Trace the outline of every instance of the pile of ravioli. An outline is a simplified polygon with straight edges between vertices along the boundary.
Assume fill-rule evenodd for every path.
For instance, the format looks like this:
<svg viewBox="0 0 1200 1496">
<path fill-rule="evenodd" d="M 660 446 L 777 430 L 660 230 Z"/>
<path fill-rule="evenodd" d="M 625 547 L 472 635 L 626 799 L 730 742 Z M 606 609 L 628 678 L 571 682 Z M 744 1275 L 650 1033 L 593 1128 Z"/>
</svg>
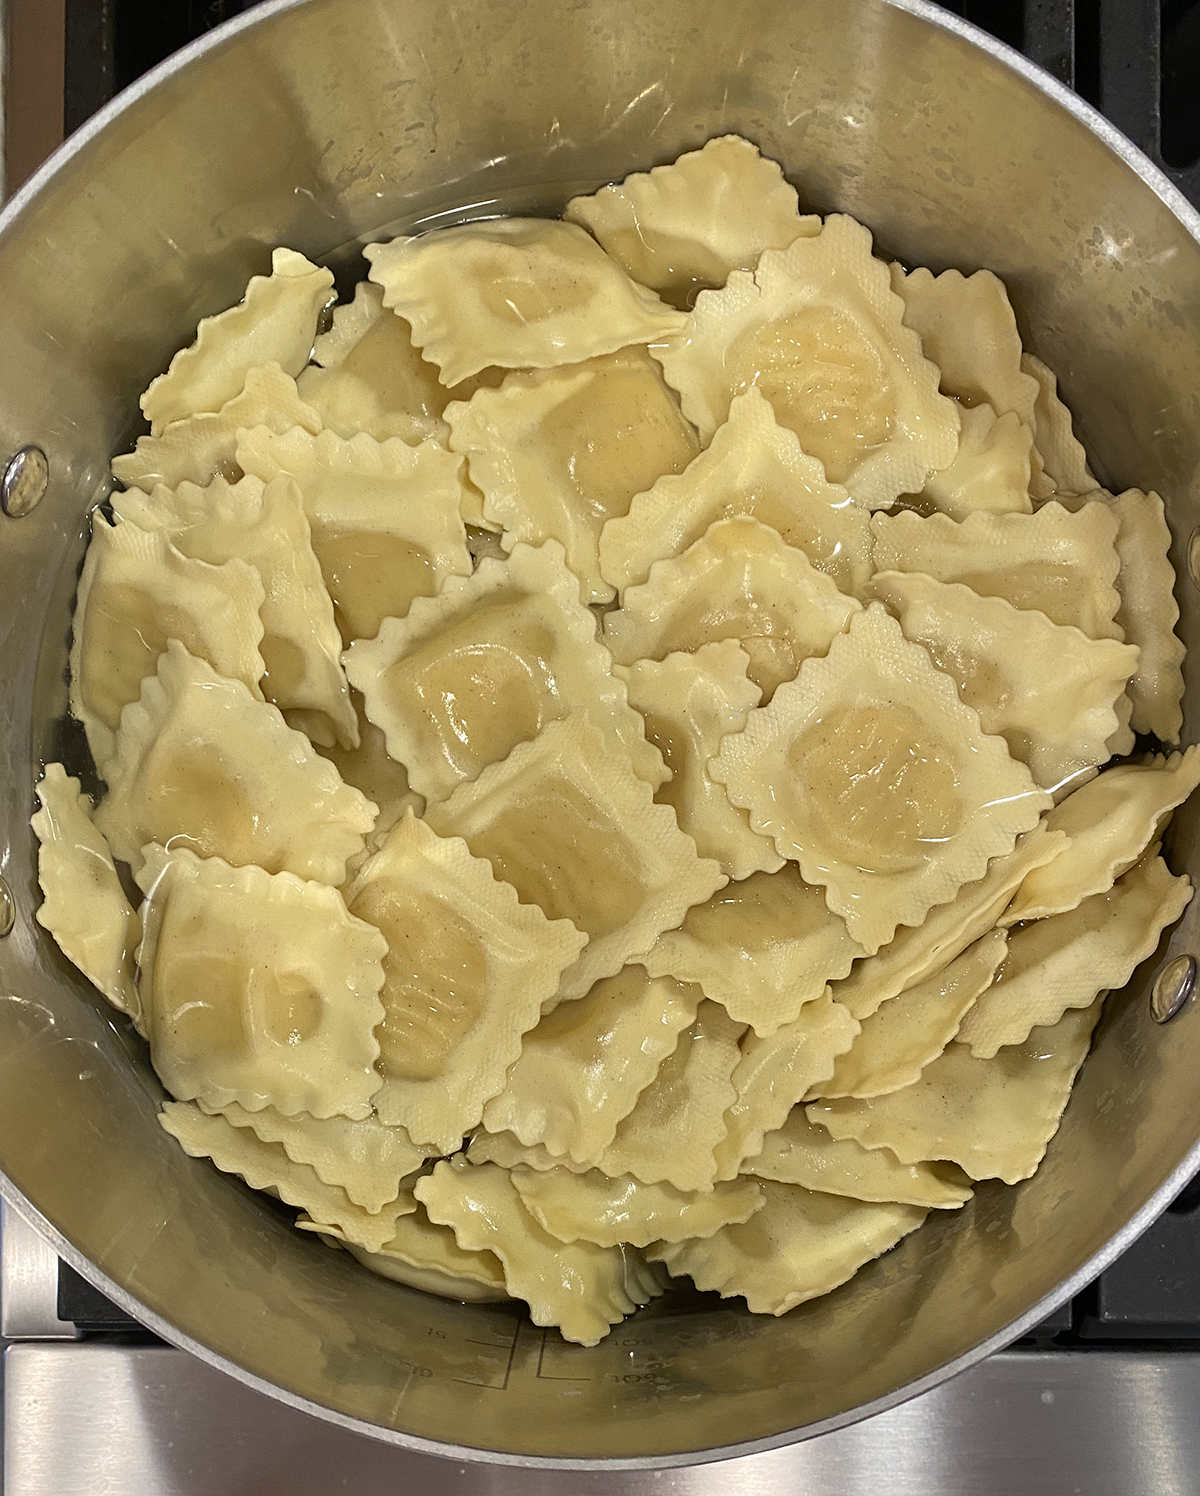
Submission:
<svg viewBox="0 0 1200 1496">
<path fill-rule="evenodd" d="M 95 806 L 59 763 L 37 785 L 42 921 L 71 960 L 136 1027 L 170 1096 L 160 1121 L 186 1150 L 298 1209 L 296 1225 L 398 1282 L 465 1300 L 523 1298 L 536 1321 L 588 1346 L 679 1277 L 773 1315 L 829 1291 L 982 1181 L 1029 1178 L 1056 1129 L 1107 990 L 1122 987 L 1192 897 L 1158 853 L 1166 821 L 1200 779 L 1199 750 L 1178 751 L 1183 686 L 1164 508 L 1157 494 L 1099 488 L 1047 367 L 1022 349 L 1004 286 L 993 274 L 889 267 L 852 218 L 803 216 L 780 170 L 744 139 L 730 137 L 569 204 L 564 219 L 483 221 L 367 247 L 370 275 L 322 328 L 333 277 L 287 248 L 155 378 L 140 403 L 151 430 L 112 465 L 121 487 L 95 515 L 75 611 L 70 700 L 106 789 Z"/>
</svg>

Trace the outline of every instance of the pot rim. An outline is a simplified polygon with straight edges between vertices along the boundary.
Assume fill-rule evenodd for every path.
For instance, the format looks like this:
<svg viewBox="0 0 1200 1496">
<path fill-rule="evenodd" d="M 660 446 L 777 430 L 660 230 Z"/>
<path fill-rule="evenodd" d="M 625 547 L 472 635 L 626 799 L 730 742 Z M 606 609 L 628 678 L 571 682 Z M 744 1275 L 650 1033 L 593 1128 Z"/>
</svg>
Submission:
<svg viewBox="0 0 1200 1496">
<path fill-rule="evenodd" d="M 170 1345 L 187 1352 L 253 1390 L 344 1429 L 415 1453 L 463 1462 L 525 1468 L 603 1473 L 688 1467 L 767 1453 L 851 1426 L 926 1393 L 1020 1338 L 1093 1280 L 1142 1234 L 1200 1168 L 1199 1140 L 1176 1169 L 1117 1233 L 1055 1288 L 1008 1325 L 947 1364 L 876 1399 L 820 1421 L 764 1438 L 705 1450 L 627 1458 L 532 1456 L 430 1440 L 368 1422 L 291 1392 L 247 1370 L 189 1336 L 146 1307 L 76 1249 L 1 1172 L 0 1196 L 54 1248 L 58 1256 L 125 1312 Z M 992 35 L 925 0 L 878 0 L 889 8 L 907 13 L 969 42 L 1019 75 L 1081 122 L 1142 179 L 1200 246 L 1200 213 L 1140 148 L 1069 87 Z M 7 234 L 54 176 L 124 111 L 207 52 L 226 45 L 243 32 L 314 0 L 269 0 L 228 21 L 168 57 L 121 92 L 64 141 L 0 210 L 0 238 Z"/>
</svg>

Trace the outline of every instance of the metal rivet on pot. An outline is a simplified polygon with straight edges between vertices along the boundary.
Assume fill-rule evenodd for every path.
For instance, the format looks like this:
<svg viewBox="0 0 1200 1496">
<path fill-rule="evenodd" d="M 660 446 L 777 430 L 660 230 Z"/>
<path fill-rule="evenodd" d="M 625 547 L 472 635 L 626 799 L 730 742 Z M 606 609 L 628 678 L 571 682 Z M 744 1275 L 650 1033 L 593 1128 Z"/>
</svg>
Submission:
<svg viewBox="0 0 1200 1496">
<path fill-rule="evenodd" d="M 7 516 L 19 518 L 31 513 L 45 494 L 49 479 L 49 465 L 45 454 L 39 446 L 31 445 L 22 448 L 11 457 L 0 478 L 0 505 Z"/>
<path fill-rule="evenodd" d="M 1178 1015 L 1191 999 L 1194 993 L 1197 971 L 1197 961 L 1193 955 L 1185 955 L 1172 960 L 1160 973 L 1155 981 L 1150 997 L 1150 1010 L 1152 1018 L 1160 1024 L 1166 1023 Z"/>
<path fill-rule="evenodd" d="M 15 922 L 15 907 L 10 890 L 6 881 L 0 876 L 0 938 L 7 936 L 11 931 Z"/>
</svg>

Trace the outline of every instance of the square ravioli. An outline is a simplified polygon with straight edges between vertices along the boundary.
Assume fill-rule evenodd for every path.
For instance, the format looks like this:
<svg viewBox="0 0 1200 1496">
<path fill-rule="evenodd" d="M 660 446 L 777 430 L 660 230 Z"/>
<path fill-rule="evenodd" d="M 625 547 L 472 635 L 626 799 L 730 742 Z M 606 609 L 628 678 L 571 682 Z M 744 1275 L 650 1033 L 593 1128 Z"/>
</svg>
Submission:
<svg viewBox="0 0 1200 1496">
<path fill-rule="evenodd" d="M 795 681 L 779 687 L 771 706 L 751 712 L 744 732 L 727 737 L 709 772 L 728 789 L 732 801 L 749 809 L 754 829 L 773 837 L 779 854 L 798 861 L 806 881 L 824 886 L 829 907 L 844 919 L 851 936 L 871 955 L 892 938 L 898 925 L 918 925 L 932 907 L 950 900 L 962 885 L 982 876 L 991 857 L 1011 851 L 1017 835 L 1032 828 L 1052 800 L 1035 786 L 1027 768 L 1010 757 L 1002 739 L 983 735 L 977 714 L 960 702 L 952 680 L 936 669 L 923 647 L 906 642 L 897 624 L 877 602 L 851 619 L 849 631 L 835 639 L 826 658 L 806 660 Z"/>
<path fill-rule="evenodd" d="M 248 369 L 274 361 L 286 375 L 296 376 L 309 360 L 321 311 L 332 297 L 333 274 L 290 249 L 282 247 L 273 250 L 271 276 L 254 276 L 249 280 L 243 300 L 232 308 L 200 321 L 194 343 L 174 355 L 167 371 L 153 381 L 141 398 L 141 408 L 156 438 L 172 422 L 203 412 L 217 412 L 244 389 Z"/>
<path fill-rule="evenodd" d="M 312 364 L 299 375 L 296 386 L 302 398 L 314 408 L 327 428 L 348 439 L 363 431 L 380 442 L 396 437 L 415 445 L 428 438 L 444 441 L 448 429 L 440 417 L 449 394 L 438 382 L 436 366 L 425 361 L 412 343 L 409 323 L 384 308 L 382 289 L 366 280 L 357 284 L 352 302 L 335 307 L 330 330 L 315 339 Z"/>
<path fill-rule="evenodd" d="M 1033 1176 L 1066 1107 L 1076 1074 L 1087 1053 L 1102 1004 L 1094 1001 L 1088 1008 L 1071 1010 L 1053 1027 L 1034 1029 L 1025 1044 L 1000 1050 L 993 1059 L 976 1059 L 965 1045 L 953 1043 L 922 1073 L 918 1082 L 881 1097 L 813 1102 L 806 1109 L 809 1119 L 826 1127 L 836 1139 L 854 1139 L 867 1148 L 886 1148 L 904 1164 L 944 1161 L 956 1163 L 973 1179 L 999 1178 L 1010 1185 Z"/>
<path fill-rule="evenodd" d="M 1038 382 L 1021 368 L 1021 340 L 1004 283 L 990 271 L 980 270 L 968 276 L 953 268 L 936 275 L 922 266 L 907 273 L 897 264 L 892 264 L 892 286 L 905 303 L 904 323 L 919 334 L 926 356 L 939 366 L 942 390 L 970 407 L 988 405 L 1000 417 L 1013 412 L 1032 434 Z"/>
<path fill-rule="evenodd" d="M 146 843 L 188 847 L 205 857 L 218 856 L 235 865 L 254 864 L 272 873 L 290 871 L 300 877 L 336 885 L 345 881 L 347 860 L 363 850 L 365 836 L 374 826 L 377 806 L 343 782 L 334 767 L 314 752 L 304 735 L 289 727 L 276 707 L 254 699 L 241 682 L 224 679 L 173 639 L 159 660 L 157 673 L 143 681 L 140 699 L 124 710 L 108 774 L 109 792 L 97 810 L 97 823 L 117 855 L 137 870 Z"/>
<path fill-rule="evenodd" d="M 186 482 L 173 489 L 157 486 L 148 498 L 137 491 L 112 496 L 114 514 L 147 530 L 162 529 L 181 554 L 216 566 L 237 558 L 257 569 L 266 593 L 259 612 L 264 632 L 259 648 L 265 667 L 261 687 L 266 698 L 282 709 L 306 711 L 326 718 L 325 734 L 351 748 L 358 743 L 358 724 L 340 662 L 341 643 L 331 603 L 311 541 L 311 534 L 299 490 L 291 478 L 282 477 L 267 484 L 250 475 L 233 484 L 218 476 L 202 488 Z"/>
<path fill-rule="evenodd" d="M 649 1258 L 662 1262 L 673 1276 L 690 1276 L 698 1289 L 744 1298 L 753 1313 L 779 1315 L 810 1299 L 828 1293 L 854 1275 L 866 1263 L 886 1251 L 924 1222 L 926 1211 L 917 1207 L 895 1203 L 877 1204 L 813 1192 L 799 1186 L 764 1182 L 765 1205 L 743 1224 L 726 1226 L 704 1240 L 662 1243 L 648 1249 Z"/>
<path fill-rule="evenodd" d="M 982 596 L 1003 598 L 1019 610 L 1041 610 L 1053 623 L 1077 628 L 1092 639 L 1123 639 L 1123 631 L 1116 621 L 1120 600 L 1116 585 L 1120 564 L 1117 548 L 1118 520 L 1105 503 L 1090 502 L 1073 512 L 1052 501 L 1033 514 L 973 512 L 959 523 L 940 513 L 923 518 L 911 512 L 872 516 L 875 567 L 882 571 L 920 572 L 946 583 L 961 583 Z"/>
<path fill-rule="evenodd" d="M 556 539 L 565 547 L 568 565 L 579 579 L 587 602 L 606 602 L 614 593 L 601 574 L 597 545 L 605 522 L 628 514 L 631 500 L 664 474 L 682 472 L 700 450 L 692 427 L 684 420 L 653 359 L 636 346 L 577 365 L 510 374 L 497 389 L 481 389 L 467 402 L 447 405 L 451 449 L 466 457 L 472 482 L 482 491 L 485 522 L 503 530 L 505 545 Z"/>
<path fill-rule="evenodd" d="M 499 1258 L 489 1251 L 471 1251 L 459 1247 L 450 1228 L 433 1223 L 418 1201 L 415 1210 L 397 1218 L 394 1233 L 375 1253 L 360 1246 L 336 1227 L 325 1226 L 301 1214 L 296 1221 L 297 1229 L 318 1233 L 329 1244 L 340 1243 L 369 1271 L 412 1288 L 461 1302 L 480 1303 L 503 1301 L 510 1297 Z"/>
<path fill-rule="evenodd" d="M 547 723 L 577 712 L 598 727 L 613 750 L 627 757 L 639 776 L 656 788 L 667 775 L 658 748 L 645 738 L 641 717 L 629 706 L 625 684 L 610 672 L 611 658 L 596 637 L 595 619 L 580 600 L 578 582 L 566 566 L 561 546 L 552 540 L 537 549 L 517 544 L 507 561 L 483 560 L 471 578 L 448 580 L 436 598 L 415 600 L 406 617 L 387 620 L 375 640 L 354 642 L 345 656 L 348 678 L 363 694 L 368 717 L 385 731 L 390 754 L 406 765 L 411 785 L 433 802 L 446 798 L 461 782 L 473 780 L 489 765 L 503 760 L 516 745 L 535 738 Z"/>
<path fill-rule="evenodd" d="M 795 1107 L 782 1127 L 766 1137 L 762 1152 L 744 1163 L 743 1170 L 748 1176 L 801 1186 L 815 1192 L 880 1203 L 893 1202 L 931 1208 L 958 1209 L 973 1195 L 970 1187 L 951 1178 L 955 1170 L 922 1162 L 903 1166 L 887 1148 L 867 1149 L 851 1139 L 835 1140 L 827 1129 L 809 1120 L 802 1105 Z"/>
<path fill-rule="evenodd" d="M 1133 645 L 1089 637 L 1076 628 L 1054 624 L 1042 612 L 1016 609 L 1002 597 L 981 597 L 960 583 L 946 584 L 917 572 L 885 571 L 873 576 L 870 590 L 898 619 L 906 638 L 926 646 L 935 664 L 956 682 L 962 701 L 979 713 L 983 732 L 1004 737 L 1012 756 L 1028 765 L 1037 784 L 1051 792 L 1066 784 L 1082 770 L 1105 762 L 1110 755 L 1109 740 L 1119 727 L 1115 705 L 1132 673 L 1138 668 L 1139 652 Z"/>
<path fill-rule="evenodd" d="M 878 1096 L 912 1085 L 955 1037 L 977 1001 L 986 1002 L 1008 950 L 1004 931 L 991 931 L 927 980 L 910 986 L 862 1021 L 861 1031 L 847 1051 L 838 1056 L 831 1075 L 812 1086 L 804 1099 Z"/>
<path fill-rule="evenodd" d="M 799 1017 L 802 1007 L 822 996 L 828 983 L 848 975 L 854 960 L 865 953 L 849 934 L 844 921 L 828 909 L 822 890 L 803 882 L 796 862 L 785 862 L 778 872 L 760 872 L 730 883 L 706 902 L 691 909 L 678 929 L 665 932 L 644 960 L 648 970 L 699 984 L 708 998 L 721 1003 L 735 1020 L 749 1024 L 764 1038 Z"/>
<path fill-rule="evenodd" d="M 510 1067 L 503 1090 L 488 1102 L 483 1113 L 484 1126 L 493 1133 L 508 1132 L 530 1147 L 543 1144 L 550 1153 L 589 1167 L 597 1161 L 677 1043 L 681 1032 L 693 1023 L 703 994 L 699 987 L 662 976 L 651 978 L 642 965 L 630 965 L 614 976 L 599 980 L 585 997 L 559 1004 L 524 1036 L 520 1055 Z"/>
<path fill-rule="evenodd" d="M 653 803 L 651 787 L 637 778 L 626 758 L 611 751 L 599 730 L 575 714 L 546 726 L 535 740 L 518 745 L 506 759 L 485 769 L 473 783 L 460 785 L 446 801 L 428 808 L 427 823 L 442 836 L 463 836 L 474 855 L 489 858 L 498 876 L 513 884 L 524 902 L 538 905 L 550 918 L 567 918 L 590 939 L 580 959 L 564 973 L 559 1000 L 583 997 L 595 982 L 643 956 L 662 932 L 679 924 L 691 905 L 702 902 L 727 881 L 715 862 L 698 857 L 694 842 L 679 830 L 673 810 Z"/>
<path fill-rule="evenodd" d="M 1009 956 L 996 984 L 983 994 L 963 1022 L 957 1038 L 978 1058 L 992 1058 L 1003 1046 L 1024 1044 L 1033 1029 L 1056 1024 L 1069 1009 L 1089 1007 L 1100 992 L 1124 988 L 1136 967 L 1155 952 L 1163 930 L 1180 917 L 1194 894 L 1189 877 L 1173 877 L 1155 848 L 1107 891 L 1084 900 L 1071 911 L 1023 925 L 1009 934 Z"/>
<path fill-rule="evenodd" d="M 462 507 L 467 491 L 461 460 L 431 440 L 414 447 L 396 437 L 382 443 L 363 433 L 347 441 L 328 430 L 315 437 L 297 428 L 280 436 L 263 427 L 239 433 L 236 459 L 245 472 L 268 482 L 286 474 L 294 478 L 302 494 L 312 541 L 344 642 L 375 636 L 386 616 L 404 616 L 415 597 L 433 595 L 448 576 L 469 576 L 472 564 L 466 546 Z"/>
<path fill-rule="evenodd" d="M 83 724 L 96 766 L 105 777 L 115 750 L 115 737 L 123 708 L 138 698 L 143 680 L 154 673 L 157 661 L 171 639 L 180 641 L 193 655 L 206 659 L 221 676 L 242 681 L 255 697 L 263 697 L 259 684 L 265 668 L 258 645 L 264 635 L 260 612 L 266 594 L 256 569 L 237 559 L 217 566 L 182 556 L 162 530 L 148 531 L 133 523 L 110 524 L 99 511 L 92 512 L 92 536 L 78 586 L 69 665 L 71 715 Z"/>
<path fill-rule="evenodd" d="M 1047 829 L 1062 833 L 1070 840 L 1051 861 L 1027 872 L 1001 922 L 1007 925 L 1023 920 L 1038 920 L 1076 908 L 1083 899 L 1106 891 L 1120 875 L 1128 870 L 1163 830 L 1172 811 L 1200 784 L 1200 748 L 1192 747 L 1181 754 L 1155 757 L 1142 764 L 1125 764 L 1109 770 L 1078 789 L 1052 811 L 1045 821 Z"/>
<path fill-rule="evenodd" d="M 744 1222 L 765 1203 L 765 1193 L 755 1180 L 739 1179 L 715 1185 L 708 1192 L 684 1192 L 665 1182 L 648 1184 L 628 1176 L 613 1179 L 596 1169 L 580 1175 L 564 1169 L 538 1171 L 521 1165 L 512 1171 L 512 1181 L 527 1209 L 548 1233 L 567 1244 L 581 1239 L 601 1246 L 630 1245 L 643 1248 L 657 1241 L 678 1241 L 708 1237 L 723 1226 Z"/>
<path fill-rule="evenodd" d="M 989 405 L 962 409 L 959 447 L 953 463 L 928 477 L 917 506 L 922 513 L 931 508 L 958 522 L 976 511 L 1031 514 L 1031 432 L 1012 411 L 999 418 Z"/>
<path fill-rule="evenodd" d="M 743 879 L 758 871 L 775 871 L 783 864 L 769 840 L 752 830 L 746 812 L 730 803 L 724 789 L 709 777 L 706 763 L 717 753 L 723 735 L 743 729 L 749 711 L 760 703 L 761 690 L 746 677 L 750 658 L 735 639 L 702 645 L 695 653 L 672 652 L 661 662 L 646 660 L 616 671 L 626 682 L 631 706 L 643 715 L 648 740 L 661 750 L 671 777 L 656 791 L 656 801 L 674 807 L 681 830 L 693 838 L 701 855 L 715 859 L 729 878 Z"/>
<path fill-rule="evenodd" d="M 892 290 L 887 266 L 873 256 L 870 231 L 847 216 L 829 215 L 817 235 L 797 238 L 787 249 L 764 251 L 754 272 L 733 271 L 724 290 L 700 292 L 688 326 L 654 349 L 669 384 L 680 392 L 683 410 L 707 443 L 727 418 L 732 398 L 756 384 L 773 407 L 778 421 L 795 432 L 804 450 L 822 463 L 827 475 L 868 507 L 887 507 L 901 494 L 919 492 L 928 474 L 951 463 L 958 445 L 958 407 L 938 391 L 939 371 L 922 353 L 919 337 L 903 323 L 904 303 Z"/>
<path fill-rule="evenodd" d="M 385 305 L 411 323 L 413 342 L 440 370 L 440 382 L 452 386 L 488 367 L 547 368 L 576 363 L 633 344 L 647 344 L 681 328 L 687 319 L 633 280 L 577 225 L 553 220 L 512 218 L 472 223 L 364 247 L 372 280 L 383 287 Z"/>
<path fill-rule="evenodd" d="M 143 907 L 144 937 L 138 953 L 140 998 L 149 1018 L 151 1060 L 166 1088 L 180 1100 L 199 1100 L 216 1109 L 235 1101 L 252 1112 L 269 1106 L 286 1115 L 365 1117 L 382 1080 L 374 1067 L 380 1049 L 374 1031 L 385 1015 L 379 999 L 387 944 L 378 930 L 349 914 L 338 890 L 284 873 L 271 875 L 256 867 L 234 868 L 218 858 L 200 859 L 189 851 L 149 847 L 137 880 L 147 899 Z"/>
<path fill-rule="evenodd" d="M 854 502 L 844 488 L 829 481 L 820 462 L 804 452 L 794 432 L 777 422 L 771 406 L 756 385 L 731 400 L 728 417 L 710 443 L 681 474 L 666 473 L 631 501 L 626 516 L 610 516 L 599 537 L 599 563 L 604 579 L 620 590 L 646 581 L 654 561 L 680 555 L 719 520 L 745 514 L 776 530 L 786 543 L 803 551 L 816 569 L 828 575 L 841 592 L 858 597 L 871 571 L 869 513 Z"/>
<path fill-rule="evenodd" d="M 645 583 L 625 589 L 621 608 L 604 616 L 604 639 L 617 662 L 629 666 L 643 659 L 661 660 L 674 651 L 695 652 L 704 644 L 735 638 L 751 657 L 747 673 L 767 701 L 781 682 L 793 679 L 801 663 L 811 655 L 826 653 L 832 640 L 862 608 L 856 599 L 842 595 L 829 577 L 814 568 L 803 551 L 785 543 L 778 532 L 747 516 L 717 521 L 679 557 L 655 562 Z"/>
<path fill-rule="evenodd" d="M 741 1169 L 745 1161 L 760 1152 L 765 1136 L 779 1128 L 808 1090 L 831 1076 L 838 1056 L 849 1050 L 861 1027 L 826 990 L 819 999 L 803 1008 L 798 1018 L 764 1038 L 747 1030 L 739 1041 L 739 1060 L 731 1078 L 736 1095 L 725 1115 L 725 1133 L 714 1149 L 717 1179 L 732 1179 Z"/>
<path fill-rule="evenodd" d="M 263 1144 L 279 1144 L 292 1162 L 311 1167 L 323 1184 L 343 1189 L 352 1202 L 373 1215 L 401 1196 L 403 1182 L 411 1179 L 430 1155 L 426 1148 L 415 1146 L 402 1126 L 386 1125 L 374 1114 L 356 1120 L 344 1117 L 315 1118 L 304 1114 L 288 1117 L 269 1107 L 253 1113 L 234 1102 L 220 1109 L 220 1115 L 234 1127 L 249 1128 Z M 201 1111 L 210 1111 L 200 1102 Z"/>
<path fill-rule="evenodd" d="M 173 490 L 186 481 L 203 487 L 219 476 L 234 481 L 242 474 L 236 463 L 236 439 L 239 429 L 262 425 L 280 433 L 297 425 L 314 434 L 322 430 L 322 415 L 300 397 L 295 379 L 285 374 L 277 362 L 247 369 L 243 389 L 214 412 L 205 411 L 170 422 L 159 436 L 142 436 L 132 452 L 114 457 L 110 468 L 119 483 L 151 493 L 159 484 Z"/>
<path fill-rule="evenodd" d="M 399 1219 L 416 1211 L 416 1201 L 409 1190 L 400 1191 L 373 1213 L 354 1203 L 342 1187 L 325 1183 L 310 1165 L 295 1162 L 281 1145 L 262 1141 L 251 1129 L 234 1127 L 222 1114 L 208 1114 L 187 1103 L 167 1102 L 159 1116 L 160 1125 L 179 1142 L 189 1156 L 209 1158 L 221 1172 L 237 1174 L 253 1188 L 274 1193 L 285 1203 L 301 1209 L 318 1224 L 333 1228 L 341 1238 L 377 1251 L 393 1236 Z"/>
<path fill-rule="evenodd" d="M 524 1205 L 508 1172 L 493 1164 L 472 1165 L 460 1158 L 438 1163 L 430 1175 L 418 1181 L 414 1191 L 433 1222 L 451 1226 L 461 1249 L 492 1251 L 502 1262 L 508 1292 L 526 1301 L 535 1325 L 558 1325 L 565 1339 L 593 1346 L 628 1313 L 662 1293 L 662 1284 L 653 1271 L 619 1246 L 604 1248 L 581 1240 L 566 1245 L 546 1232 Z"/>
<path fill-rule="evenodd" d="M 68 776 L 60 763 L 49 763 L 35 790 L 40 806 L 30 822 L 39 842 L 38 881 L 44 897 L 35 917 L 50 932 L 65 955 L 116 1009 L 130 1016 L 140 1032 L 144 1032 L 144 1017 L 136 988 L 134 954 L 141 938 L 141 919 L 128 903 L 105 838 L 93 823 L 91 800 L 81 792 L 79 780 Z"/>
<path fill-rule="evenodd" d="M 345 890 L 349 914 L 379 929 L 387 942 L 382 990 L 383 1019 L 378 1031 L 379 1067 L 385 1082 L 373 1102 L 384 1123 L 402 1125 L 414 1142 L 448 1153 L 458 1148 L 465 1133 L 480 1122 L 485 1103 L 503 1088 L 508 1067 L 520 1056 L 522 1035 L 539 1021 L 542 1002 L 554 995 L 561 972 L 575 960 L 587 940 L 568 920 L 548 920 L 538 908 L 518 902 L 516 890 L 496 878 L 487 862 L 470 854 L 463 840 L 442 838 L 409 812 Z"/>
<path fill-rule="evenodd" d="M 586 228 L 634 280 L 658 292 L 674 305 L 687 306 L 699 289 L 722 287 L 734 269 L 752 270 L 764 249 L 784 249 L 798 236 L 819 232 L 820 218 L 799 215 L 797 192 L 787 183 L 777 162 L 763 158 L 755 145 L 735 134 L 710 139 L 702 149 L 685 153 L 672 163 L 632 174 L 589 195 L 572 198 L 563 217 Z"/>
<path fill-rule="evenodd" d="M 1098 487 L 1089 467 L 1084 449 L 1074 434 L 1071 413 L 1058 395 L 1056 374 L 1029 351 L 1022 354 L 1021 368 L 1037 381 L 1039 388 L 1035 402 L 1034 423 L 1035 444 L 1047 490 L 1041 497 L 1056 493 L 1060 495 L 1080 495 L 1092 492 Z"/>
<path fill-rule="evenodd" d="M 835 997 L 861 1022 L 877 1011 L 881 1004 L 940 970 L 999 922 L 1025 877 L 1035 869 L 1051 863 L 1067 848 L 1070 839 L 1062 831 L 1049 831 L 1044 821 L 1018 838 L 1012 853 L 992 859 L 983 877 L 962 887 L 953 900 L 933 908 L 920 925 L 899 928 L 892 941 L 866 960 L 859 962 L 848 978 L 834 984 Z"/>
<path fill-rule="evenodd" d="M 694 1022 L 681 1036 L 630 1114 L 620 1122 L 613 1140 L 596 1161 L 596 1168 L 613 1179 L 628 1175 L 646 1184 L 666 1183 L 683 1192 L 711 1192 L 718 1173 L 714 1151 L 727 1133 L 726 1114 L 738 1098 L 732 1078 L 741 1058 L 738 1043 L 745 1026 L 734 1023 L 718 1004 L 701 1002 Z"/>
</svg>

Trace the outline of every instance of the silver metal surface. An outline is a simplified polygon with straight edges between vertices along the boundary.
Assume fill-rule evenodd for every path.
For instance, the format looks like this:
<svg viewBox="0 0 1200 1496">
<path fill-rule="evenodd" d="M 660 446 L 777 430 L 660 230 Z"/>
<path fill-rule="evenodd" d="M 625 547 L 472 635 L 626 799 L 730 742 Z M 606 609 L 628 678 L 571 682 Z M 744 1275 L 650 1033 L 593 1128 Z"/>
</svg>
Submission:
<svg viewBox="0 0 1200 1496">
<path fill-rule="evenodd" d="M 1149 983 L 1162 961 L 1200 947 L 1196 906 L 1124 992 L 1112 996 L 1063 1122 L 1036 1177 L 1014 1190 L 984 1184 L 961 1212 L 944 1212 L 841 1289 L 777 1319 L 669 1295 L 591 1351 L 566 1346 L 502 1306 L 456 1306 L 378 1279 L 293 1230 L 284 1212 L 181 1152 L 155 1122 L 162 1095 L 139 1039 L 90 992 L 36 925 L 35 848 L 28 824 L 36 762 L 73 751 L 63 727 L 65 647 L 86 511 L 106 487 L 109 455 L 132 440 L 137 396 L 206 315 L 232 303 L 281 242 L 355 275 L 364 239 L 466 214 L 558 210 L 568 196 L 738 130 L 786 167 L 810 209 L 844 208 L 871 225 L 882 253 L 936 268 L 989 266 L 1008 282 L 1026 343 L 1054 367 L 1102 477 L 1161 491 L 1180 544 L 1200 519 L 1200 221 L 1163 177 L 1092 111 L 1012 54 L 914 0 L 743 0 L 731 46 L 728 5 L 713 0 L 276 0 L 181 54 L 95 118 L 0 216 L 0 452 L 38 432 L 52 467 L 45 501 L 0 544 L 0 841 L 20 919 L 0 951 L 0 1169 L 71 1263 L 150 1327 L 255 1387 L 331 1420 L 425 1452 L 463 1450 L 507 1462 L 659 1464 L 757 1452 L 832 1429 L 927 1390 L 1039 1320 L 1127 1246 L 1200 1165 L 1200 1023 L 1146 1023 Z M 1196 741 L 1200 595 L 1186 585 L 1178 595 L 1189 656 L 1184 741 Z M 1176 814 L 1166 847 L 1176 869 L 1200 877 L 1200 802 Z"/>
<path fill-rule="evenodd" d="M 1151 1016 L 1160 1024 L 1167 1023 L 1178 1015 L 1194 996 L 1197 971 L 1197 960 L 1192 954 L 1175 957 L 1160 973 L 1151 990 L 1150 1006 Z"/>
<path fill-rule="evenodd" d="M 44 497 L 49 481 L 49 467 L 45 453 L 35 445 L 27 445 L 13 455 L 0 475 L 0 507 L 10 518 L 21 518 L 31 513 Z"/>
<path fill-rule="evenodd" d="M 6 880 L 0 876 L 0 939 L 7 936 L 11 933 L 15 920 L 15 905 Z"/>
<path fill-rule="evenodd" d="M 714 1466 L 595 1474 L 468 1465 L 397 1450 L 322 1423 L 255 1393 L 179 1352 L 164 1348 L 20 1345 L 7 1349 L 4 1371 L 4 1496 L 276 1496 L 328 1496 L 339 1491 L 365 1496 L 673 1496 L 983 1496 L 1197 1496 L 1200 1490 L 1200 1358 L 1196 1353 L 1002 1353 L 905 1406 L 803 1444 Z"/>
<path fill-rule="evenodd" d="M 0 1201 L 0 1336 L 5 1339 L 74 1340 L 77 1335 L 74 1325 L 60 1320 L 57 1313 L 58 1260 L 53 1250 L 10 1204 Z"/>
</svg>

